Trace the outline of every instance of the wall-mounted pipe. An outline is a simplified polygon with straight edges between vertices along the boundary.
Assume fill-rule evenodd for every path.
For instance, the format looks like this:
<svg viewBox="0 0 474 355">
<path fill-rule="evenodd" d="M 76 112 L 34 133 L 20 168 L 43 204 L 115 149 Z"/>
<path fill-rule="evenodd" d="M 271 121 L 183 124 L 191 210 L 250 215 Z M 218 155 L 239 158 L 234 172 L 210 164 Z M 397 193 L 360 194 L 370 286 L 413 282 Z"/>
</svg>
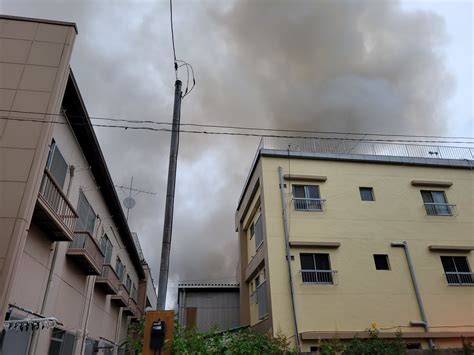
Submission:
<svg viewBox="0 0 474 355">
<path fill-rule="evenodd" d="M 284 180 L 283 171 L 282 167 L 278 167 L 279 177 L 279 183 L 281 196 L 282 210 L 283 223 L 285 240 L 286 255 L 288 269 L 291 301 L 293 318 L 295 331 L 295 336 L 298 353 L 301 351 L 299 335 L 297 320 L 296 311 L 294 292 L 292 272 L 291 263 L 291 254 L 289 240 L 288 215 L 287 214 L 285 188 Z"/>
<path fill-rule="evenodd" d="M 402 247 L 404 250 L 412 281 L 412 282 L 416 297 L 420 314 L 422 318 L 422 324 L 426 332 L 429 332 L 429 326 L 424 307 L 422 298 L 419 289 L 414 268 L 410 254 L 407 242 L 403 241 L 404 242 L 392 242 L 391 245 L 393 247 Z M 429 345 L 430 349 L 434 349 L 434 344 L 432 338 L 428 338 Z"/>
</svg>

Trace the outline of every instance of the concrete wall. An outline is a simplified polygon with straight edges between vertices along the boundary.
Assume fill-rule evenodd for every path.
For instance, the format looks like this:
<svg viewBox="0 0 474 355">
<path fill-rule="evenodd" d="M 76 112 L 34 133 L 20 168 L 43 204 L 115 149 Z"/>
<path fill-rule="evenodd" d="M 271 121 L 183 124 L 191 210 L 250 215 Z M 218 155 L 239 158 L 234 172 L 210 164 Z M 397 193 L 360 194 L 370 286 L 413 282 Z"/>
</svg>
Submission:
<svg viewBox="0 0 474 355">
<path fill-rule="evenodd" d="M 473 246 L 474 242 L 473 171 L 457 169 L 357 163 L 334 161 L 291 159 L 291 175 L 327 176 L 327 182 L 286 181 L 286 187 L 290 242 L 339 242 L 341 247 L 332 249 L 299 247 L 291 249 L 297 320 L 300 333 L 327 331 L 331 332 L 362 331 L 375 322 L 380 329 L 401 326 L 404 332 L 423 332 L 423 327 L 409 327 L 410 321 L 421 319 L 403 249 L 390 247 L 391 242 L 407 240 L 411 252 L 431 331 L 472 331 L 474 315 L 474 287 L 448 286 L 439 255 L 466 255 L 472 268 L 474 264 L 472 252 L 433 252 L 428 249 L 429 245 Z M 266 231 L 264 239 L 268 253 L 266 263 L 271 302 L 273 334 L 282 331 L 290 336 L 294 335 L 284 237 L 278 171 L 280 165 L 286 174 L 290 173 L 288 159 L 264 157 L 262 161 L 262 174 Z M 426 216 L 419 188 L 409 184 L 414 179 L 452 182 L 453 186 L 445 189 L 448 201 L 456 205 L 455 216 Z M 330 254 L 331 269 L 337 270 L 336 285 L 303 284 L 300 271 L 300 256 L 302 252 Z M 319 185 L 322 199 L 327 199 L 323 212 L 294 211 L 291 200 L 291 184 L 306 184 Z M 391 268 L 388 272 L 375 270 L 373 254 L 388 254 Z M 359 186 L 369 186 L 374 188 L 376 200 L 372 202 L 360 201 Z M 460 339 L 434 340 L 438 347 L 460 345 Z M 317 341 L 304 341 L 302 350 L 308 351 L 310 345 L 316 345 Z"/>
<path fill-rule="evenodd" d="M 27 112 L 58 113 L 69 71 L 69 61 L 76 33 L 73 24 L 55 24 L 15 20 L 0 16 L 0 112 L 2 117 L 21 119 L 26 118 L 35 119 L 41 122 L 28 122 L 0 119 L 0 286 L 0 314 L 5 314 L 14 279 L 26 240 L 27 230 L 30 223 L 47 154 L 47 148 L 52 136 L 52 125 L 41 123 L 52 118 L 43 114 L 33 114 Z"/>
</svg>

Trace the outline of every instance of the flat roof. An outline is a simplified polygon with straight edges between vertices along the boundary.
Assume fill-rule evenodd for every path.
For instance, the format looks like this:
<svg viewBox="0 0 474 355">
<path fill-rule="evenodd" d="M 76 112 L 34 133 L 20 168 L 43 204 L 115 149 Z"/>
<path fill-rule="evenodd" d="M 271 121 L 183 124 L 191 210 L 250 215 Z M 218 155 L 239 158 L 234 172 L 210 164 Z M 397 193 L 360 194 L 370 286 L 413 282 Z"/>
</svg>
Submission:
<svg viewBox="0 0 474 355">
<path fill-rule="evenodd" d="M 36 18 L 17 16 L 0 14 L 0 19 L 13 20 L 18 21 L 33 22 L 50 24 L 55 25 L 59 25 L 73 27 L 77 35 L 78 33 L 76 23 L 72 22 L 63 21 L 46 19 Z"/>
</svg>

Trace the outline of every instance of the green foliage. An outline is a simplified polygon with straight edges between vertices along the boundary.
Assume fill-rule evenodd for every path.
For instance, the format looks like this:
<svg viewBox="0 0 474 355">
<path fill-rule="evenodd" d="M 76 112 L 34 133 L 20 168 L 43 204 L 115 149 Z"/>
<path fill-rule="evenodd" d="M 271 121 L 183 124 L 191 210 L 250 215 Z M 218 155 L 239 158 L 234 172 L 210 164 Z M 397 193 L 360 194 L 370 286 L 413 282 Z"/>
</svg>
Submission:
<svg viewBox="0 0 474 355">
<path fill-rule="evenodd" d="M 392 340 L 386 340 L 379 337 L 377 329 L 369 329 L 369 339 L 361 339 L 357 337 L 354 338 L 349 342 L 344 345 L 340 341 L 339 339 L 333 339 L 322 344 L 320 353 L 324 355 L 334 355 L 338 354 L 349 355 L 396 355 L 405 354 L 405 346 L 401 339 L 401 333 L 398 333 L 396 339 Z"/>
<path fill-rule="evenodd" d="M 130 323 L 128 327 L 127 337 L 127 341 L 128 345 L 127 347 L 130 352 L 138 355 L 142 353 L 143 346 L 144 328 L 145 321 L 144 317 L 139 320 L 135 322 Z"/>
<path fill-rule="evenodd" d="M 257 334 L 247 329 L 230 332 L 218 332 L 214 329 L 205 333 L 200 333 L 194 329 L 182 329 L 176 326 L 172 347 L 173 354 L 222 354 L 226 355 L 235 354 L 290 354 L 290 341 L 283 335 L 280 332 L 275 339 L 264 335 Z"/>
</svg>

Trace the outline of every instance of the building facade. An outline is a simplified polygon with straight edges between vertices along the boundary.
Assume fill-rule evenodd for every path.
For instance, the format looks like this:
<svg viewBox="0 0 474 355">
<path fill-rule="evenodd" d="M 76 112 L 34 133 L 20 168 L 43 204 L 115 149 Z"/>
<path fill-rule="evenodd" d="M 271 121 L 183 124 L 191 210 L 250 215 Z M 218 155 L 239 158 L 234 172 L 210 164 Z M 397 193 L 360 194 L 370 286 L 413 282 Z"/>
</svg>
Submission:
<svg viewBox="0 0 474 355">
<path fill-rule="evenodd" d="M 366 328 L 376 327 L 382 337 L 393 338 L 399 330 L 409 347 L 438 348 L 461 347 L 463 337 L 472 340 L 474 336 L 474 257 L 474 187 L 473 182 L 474 152 L 472 148 L 441 147 L 358 142 L 339 140 L 279 140 L 264 138 L 258 150 L 238 204 L 235 222 L 239 240 L 240 258 L 240 292 L 241 322 L 260 332 L 274 334 L 282 331 L 303 351 L 315 350 L 326 339 L 348 339 L 367 336 Z"/>
<path fill-rule="evenodd" d="M 178 285 L 178 321 L 180 326 L 188 328 L 195 328 L 200 332 L 206 332 L 213 329 L 224 330 L 235 328 L 239 326 L 239 285 L 234 283 L 219 284 L 213 283 L 182 283 Z"/>
<path fill-rule="evenodd" d="M 145 306 L 145 297 L 138 297 L 146 293 L 147 279 L 142 261 L 139 255 L 77 85 L 69 65 L 76 32 L 75 24 L 34 19 L 0 16 L 0 108 L 1 112 L 0 127 L 0 312 L 6 321 L 1 323 L 0 354 L 101 354 L 123 353 L 126 345 L 128 324 L 142 316 Z"/>
</svg>

